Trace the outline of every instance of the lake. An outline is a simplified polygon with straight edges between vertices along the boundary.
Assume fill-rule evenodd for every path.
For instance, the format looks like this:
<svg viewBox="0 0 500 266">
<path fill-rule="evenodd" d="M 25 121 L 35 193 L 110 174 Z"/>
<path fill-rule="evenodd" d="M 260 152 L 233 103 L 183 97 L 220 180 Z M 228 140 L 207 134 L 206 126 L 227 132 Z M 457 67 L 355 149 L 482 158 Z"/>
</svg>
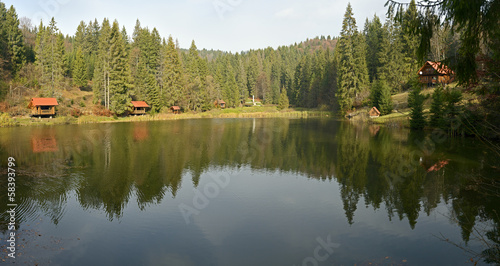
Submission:
<svg viewBox="0 0 500 266">
<path fill-rule="evenodd" d="M 491 185 L 499 175 L 499 155 L 476 138 L 451 137 L 435 132 L 411 134 L 407 130 L 386 128 L 318 118 L 314 119 L 212 119 L 10 128 L 0 128 L 1 249 L 4 262 L 33 265 L 351 265 L 463 265 L 479 259 L 452 244 L 462 245 L 468 251 L 482 253 L 489 238 L 498 238 L 500 200 L 497 186 Z M 15 181 L 16 259 L 8 258 L 9 219 L 7 169 L 9 156 L 15 159 Z"/>
</svg>

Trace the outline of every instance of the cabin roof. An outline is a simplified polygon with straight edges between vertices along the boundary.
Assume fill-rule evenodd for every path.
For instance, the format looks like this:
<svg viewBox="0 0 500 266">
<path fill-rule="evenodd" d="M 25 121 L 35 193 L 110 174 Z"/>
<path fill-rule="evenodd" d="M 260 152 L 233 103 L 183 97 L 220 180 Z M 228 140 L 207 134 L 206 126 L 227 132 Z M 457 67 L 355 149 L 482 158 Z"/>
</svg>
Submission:
<svg viewBox="0 0 500 266">
<path fill-rule="evenodd" d="M 446 75 L 450 74 L 451 75 L 455 74 L 452 70 L 445 65 L 440 62 L 436 62 L 428 61 L 419 69 L 418 73 L 422 72 L 424 68 L 428 65 L 430 66 L 438 72 L 439 74 Z"/>
<path fill-rule="evenodd" d="M 379 115 L 381 114 L 379 110 L 374 106 L 370 111 L 370 113 L 375 112 Z"/>
<path fill-rule="evenodd" d="M 217 103 L 220 104 L 224 104 L 226 103 L 222 100 L 218 100 Z"/>
<path fill-rule="evenodd" d="M 150 106 L 144 101 L 133 101 L 131 102 L 135 108 L 140 108 L 144 107 L 145 108 L 149 108 Z"/>
<path fill-rule="evenodd" d="M 58 104 L 56 98 L 32 98 L 29 107 L 36 106 L 57 106 Z"/>
<path fill-rule="evenodd" d="M 171 109 L 175 111 L 177 111 L 181 109 L 179 106 L 172 106 Z"/>
</svg>

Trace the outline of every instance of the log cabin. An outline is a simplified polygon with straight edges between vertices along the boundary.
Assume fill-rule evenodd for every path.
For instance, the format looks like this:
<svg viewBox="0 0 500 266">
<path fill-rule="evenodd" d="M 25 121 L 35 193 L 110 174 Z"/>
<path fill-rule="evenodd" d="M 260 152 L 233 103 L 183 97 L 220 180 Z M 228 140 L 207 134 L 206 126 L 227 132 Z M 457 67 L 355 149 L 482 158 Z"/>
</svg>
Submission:
<svg viewBox="0 0 500 266">
<path fill-rule="evenodd" d="M 431 87 L 437 84 L 448 84 L 454 81 L 455 73 L 450 69 L 442 63 L 438 62 L 427 61 L 421 68 L 418 72 L 419 78 L 420 83 L 425 84 L 429 87 Z"/>
<path fill-rule="evenodd" d="M 225 109 L 226 105 L 226 103 L 222 100 L 218 100 L 214 102 L 215 107 L 218 108 Z"/>
<path fill-rule="evenodd" d="M 370 119 L 371 118 L 379 117 L 381 113 L 380 112 L 376 107 L 373 107 L 369 112 Z"/>
<path fill-rule="evenodd" d="M 173 106 L 169 109 L 174 113 L 172 114 L 179 114 L 181 109 L 179 106 Z"/>
<path fill-rule="evenodd" d="M 151 107 L 144 101 L 132 101 L 133 109 L 132 114 L 135 115 L 142 115 L 146 114 L 146 110 Z"/>
<path fill-rule="evenodd" d="M 35 116 L 51 116 L 49 117 L 55 116 L 56 112 L 55 107 L 58 106 L 58 102 L 57 102 L 56 98 L 32 98 L 28 106 L 31 110 L 30 116 Z"/>
</svg>

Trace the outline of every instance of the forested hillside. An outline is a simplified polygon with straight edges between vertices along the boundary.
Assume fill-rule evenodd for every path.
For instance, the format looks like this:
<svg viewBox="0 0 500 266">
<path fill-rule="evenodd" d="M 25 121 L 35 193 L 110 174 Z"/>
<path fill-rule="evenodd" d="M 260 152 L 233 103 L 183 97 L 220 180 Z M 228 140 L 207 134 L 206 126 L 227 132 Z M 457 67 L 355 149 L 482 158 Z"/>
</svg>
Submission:
<svg viewBox="0 0 500 266">
<path fill-rule="evenodd" d="M 93 92 L 93 103 L 120 115 L 128 111 L 131 100 L 145 100 L 151 105 L 153 113 L 166 110 L 173 105 L 181 106 L 185 111 L 205 111 L 214 108 L 213 102 L 218 99 L 226 101 L 228 107 L 240 106 L 252 95 L 262 100 L 263 104 L 278 104 L 281 93 L 285 91 L 292 106 L 331 109 L 343 113 L 374 100 L 384 102 L 393 93 L 405 90 L 424 60 L 442 60 L 457 55 L 459 31 L 453 31 L 444 24 L 434 28 L 435 37 L 431 40 L 430 52 L 421 60 L 417 59 L 418 37 L 404 30 L 404 23 L 390 17 L 385 19 L 379 17 L 367 18 L 363 26 L 359 26 L 353 15 L 353 11 L 349 3 L 344 16 L 341 33 L 331 32 L 339 37 L 321 36 L 293 45 L 247 51 L 239 53 L 209 50 L 198 50 L 194 41 L 189 49 L 181 49 L 173 36 L 161 36 L 156 28 L 142 27 L 139 19 L 130 35 L 117 21 L 105 20 L 82 21 L 72 36 L 65 36 L 59 31 L 57 22 L 53 19 L 47 24 L 18 17 L 14 7 L 8 8 L 0 1 L 0 98 L 8 107 L 27 103 L 9 98 L 15 89 L 36 91 L 39 96 L 61 98 L 61 91 L 77 88 Z M 413 0 L 402 16 L 408 21 L 418 16 L 417 8 Z"/>
</svg>

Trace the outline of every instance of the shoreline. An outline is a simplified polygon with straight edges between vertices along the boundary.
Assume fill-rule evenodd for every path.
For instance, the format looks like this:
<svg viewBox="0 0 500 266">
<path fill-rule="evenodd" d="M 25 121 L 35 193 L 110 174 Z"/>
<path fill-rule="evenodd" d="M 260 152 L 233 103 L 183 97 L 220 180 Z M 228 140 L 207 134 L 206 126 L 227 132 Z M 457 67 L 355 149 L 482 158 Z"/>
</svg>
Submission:
<svg viewBox="0 0 500 266">
<path fill-rule="evenodd" d="M 161 121 L 212 118 L 322 118 L 338 118 L 334 113 L 329 111 L 309 110 L 303 110 L 299 111 L 291 109 L 283 111 L 271 110 L 264 110 L 245 112 L 241 112 L 237 109 L 227 109 L 223 110 L 215 110 L 199 113 L 183 113 L 179 114 L 165 113 L 161 113 L 152 115 L 148 114 L 139 116 L 113 117 L 90 115 L 83 115 L 79 117 L 67 116 L 56 116 L 52 118 L 18 117 L 11 117 L 6 114 L 0 114 L 0 127 L 44 126 L 77 124 L 76 125 L 84 124 L 105 123 L 138 122 Z"/>
</svg>

